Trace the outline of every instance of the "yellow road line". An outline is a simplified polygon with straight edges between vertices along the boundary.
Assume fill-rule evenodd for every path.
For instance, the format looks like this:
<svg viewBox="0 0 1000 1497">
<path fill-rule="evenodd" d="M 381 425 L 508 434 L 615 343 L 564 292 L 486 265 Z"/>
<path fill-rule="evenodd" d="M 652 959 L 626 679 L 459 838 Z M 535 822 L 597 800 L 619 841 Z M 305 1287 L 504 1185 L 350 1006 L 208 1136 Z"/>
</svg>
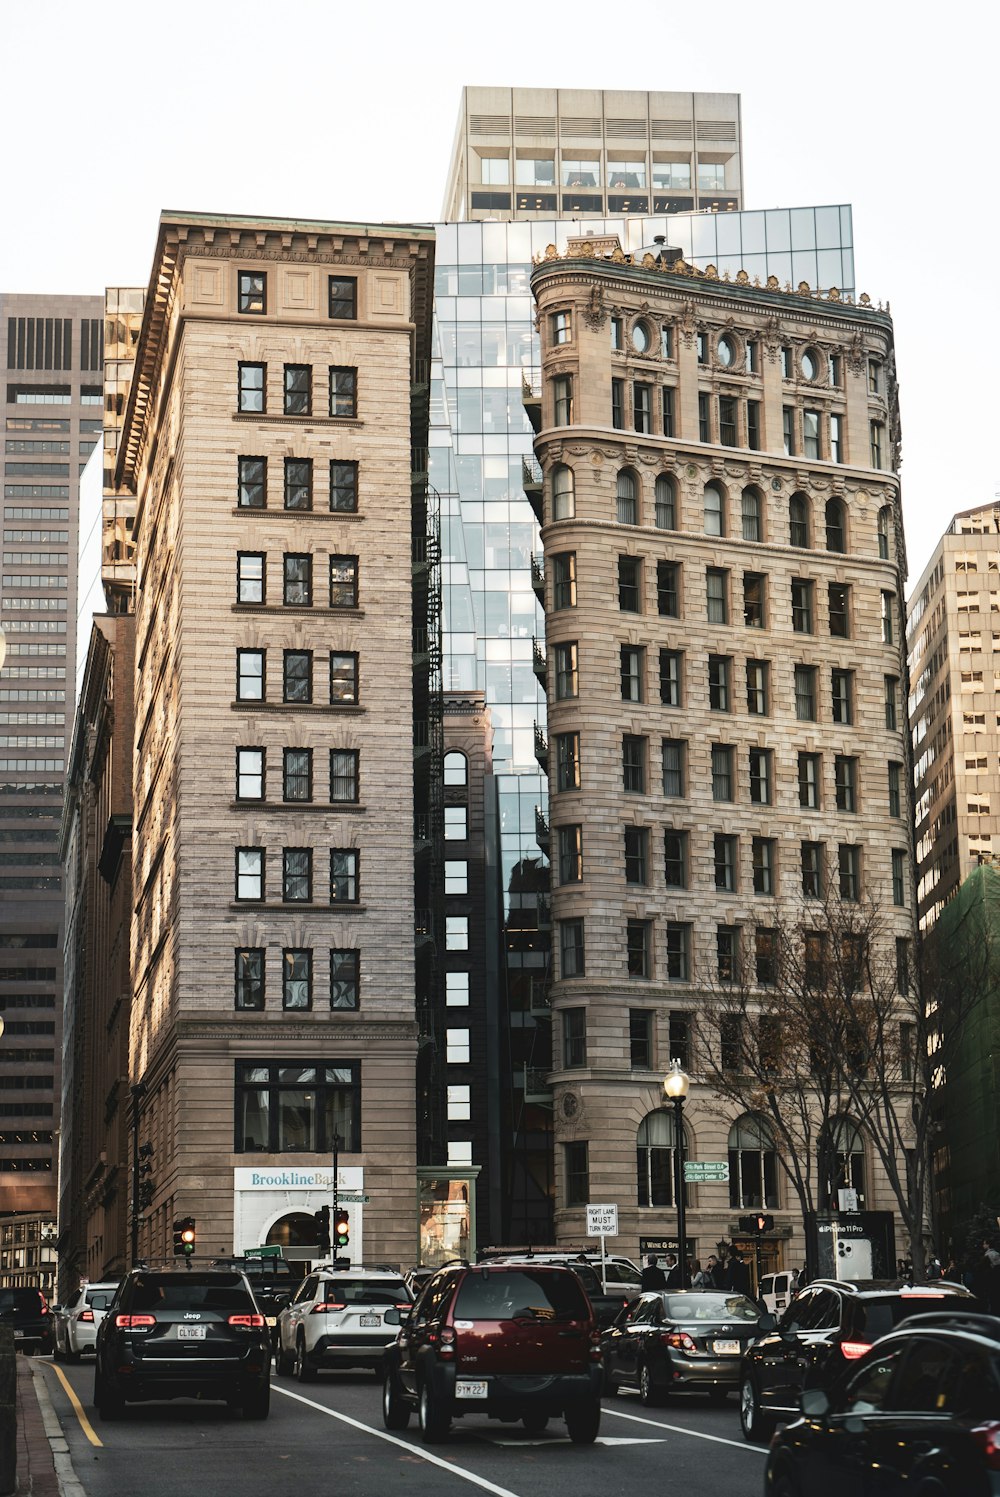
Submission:
<svg viewBox="0 0 1000 1497">
<path fill-rule="evenodd" d="M 98 1436 L 87 1416 L 81 1403 L 69 1380 L 59 1365 L 54 1362 L 50 1365 L 60 1381 L 69 1399 L 83 1432 L 92 1445 L 96 1447 L 103 1447 L 103 1442 Z"/>
</svg>

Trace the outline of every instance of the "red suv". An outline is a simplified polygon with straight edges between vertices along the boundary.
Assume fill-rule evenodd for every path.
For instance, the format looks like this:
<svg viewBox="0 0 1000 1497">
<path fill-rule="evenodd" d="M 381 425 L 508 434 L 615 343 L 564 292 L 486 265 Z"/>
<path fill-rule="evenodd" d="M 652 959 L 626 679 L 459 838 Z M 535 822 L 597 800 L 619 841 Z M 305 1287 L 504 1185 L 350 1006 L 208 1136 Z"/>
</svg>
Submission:
<svg viewBox="0 0 1000 1497">
<path fill-rule="evenodd" d="M 387 1429 L 403 1430 L 416 1410 L 424 1443 L 443 1441 L 454 1418 L 476 1415 L 512 1422 L 520 1420 L 529 1432 L 541 1432 L 552 1417 L 564 1417 L 573 1443 L 593 1443 L 599 1431 L 603 1374 L 599 1327 L 579 1278 L 568 1268 L 553 1265 L 487 1264 L 446 1266 L 426 1283 L 386 1355 L 382 1416 Z"/>
</svg>

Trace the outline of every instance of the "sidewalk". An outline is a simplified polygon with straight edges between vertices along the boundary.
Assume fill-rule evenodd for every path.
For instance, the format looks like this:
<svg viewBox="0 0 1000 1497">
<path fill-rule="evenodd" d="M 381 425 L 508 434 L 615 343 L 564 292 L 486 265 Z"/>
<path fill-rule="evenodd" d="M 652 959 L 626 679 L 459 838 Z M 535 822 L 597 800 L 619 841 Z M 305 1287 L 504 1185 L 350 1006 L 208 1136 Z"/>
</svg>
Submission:
<svg viewBox="0 0 1000 1497">
<path fill-rule="evenodd" d="M 61 1489 L 32 1371 L 32 1359 L 23 1355 L 17 1355 L 17 1480 L 16 1491 L 17 1497 L 59 1497 Z M 39 1371 L 36 1376 L 40 1379 L 45 1375 Z"/>
</svg>

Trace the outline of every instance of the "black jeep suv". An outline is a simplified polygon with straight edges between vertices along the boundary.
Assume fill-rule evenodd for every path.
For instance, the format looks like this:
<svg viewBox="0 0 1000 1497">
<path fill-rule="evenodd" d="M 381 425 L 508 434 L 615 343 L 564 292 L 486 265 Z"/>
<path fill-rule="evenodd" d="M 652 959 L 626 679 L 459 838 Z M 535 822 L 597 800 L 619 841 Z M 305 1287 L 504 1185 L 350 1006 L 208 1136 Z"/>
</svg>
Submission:
<svg viewBox="0 0 1000 1497">
<path fill-rule="evenodd" d="M 139 1268 L 127 1274 L 101 1324 L 97 1335 L 94 1401 L 101 1419 L 120 1418 L 127 1402 L 184 1398 L 219 1399 L 242 1409 L 245 1418 L 266 1419 L 269 1410 L 271 1345 L 268 1328 L 244 1274 L 230 1271 L 152 1271 Z"/>
</svg>

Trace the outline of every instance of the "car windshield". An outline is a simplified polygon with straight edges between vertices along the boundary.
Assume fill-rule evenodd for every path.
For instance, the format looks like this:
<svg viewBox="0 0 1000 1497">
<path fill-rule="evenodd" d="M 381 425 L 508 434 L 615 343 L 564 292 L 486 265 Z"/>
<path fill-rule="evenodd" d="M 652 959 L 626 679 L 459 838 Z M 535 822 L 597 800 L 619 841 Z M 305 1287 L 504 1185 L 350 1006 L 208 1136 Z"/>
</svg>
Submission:
<svg viewBox="0 0 1000 1497">
<path fill-rule="evenodd" d="M 180 1276 L 144 1274 L 133 1281 L 130 1310 L 143 1312 L 196 1310 L 223 1315 L 253 1311 L 253 1303 L 240 1276 L 233 1274 L 201 1275 L 190 1273 Z"/>
<path fill-rule="evenodd" d="M 667 1295 L 668 1315 L 672 1321 L 712 1321 L 735 1320 L 755 1323 L 760 1314 L 759 1308 L 743 1295 L 687 1293 Z"/>
<path fill-rule="evenodd" d="M 484 1268 L 466 1275 L 459 1292 L 454 1311 L 455 1320 L 491 1320 L 533 1318 L 539 1320 L 589 1319 L 588 1305 L 575 1273 L 538 1270 L 492 1270 Z"/>
<path fill-rule="evenodd" d="M 323 1298 L 327 1303 L 378 1305 L 393 1305 L 409 1303 L 412 1297 L 402 1281 L 341 1281 L 325 1281 L 323 1288 Z"/>
</svg>

